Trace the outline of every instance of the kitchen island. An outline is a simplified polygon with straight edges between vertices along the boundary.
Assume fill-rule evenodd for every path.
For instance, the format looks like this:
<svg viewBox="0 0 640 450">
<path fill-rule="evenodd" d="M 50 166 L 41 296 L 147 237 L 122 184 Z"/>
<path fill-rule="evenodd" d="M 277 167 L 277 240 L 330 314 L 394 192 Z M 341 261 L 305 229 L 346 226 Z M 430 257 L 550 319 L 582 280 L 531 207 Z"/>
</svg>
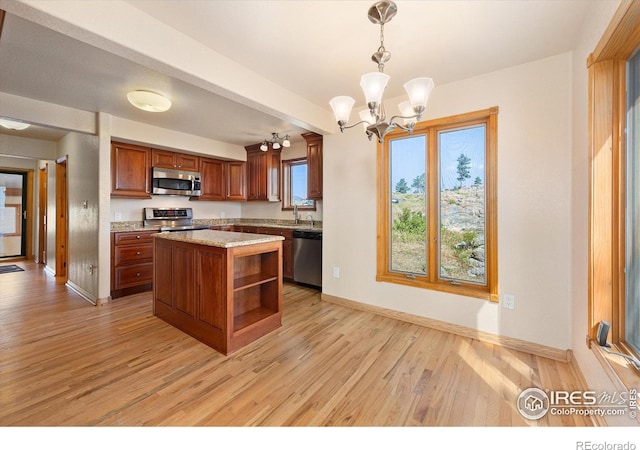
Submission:
<svg viewBox="0 0 640 450">
<path fill-rule="evenodd" d="M 237 350 L 281 326 L 282 304 L 282 236 L 208 230 L 154 234 L 153 281 L 153 314 L 170 324 L 226 355 Z"/>
</svg>

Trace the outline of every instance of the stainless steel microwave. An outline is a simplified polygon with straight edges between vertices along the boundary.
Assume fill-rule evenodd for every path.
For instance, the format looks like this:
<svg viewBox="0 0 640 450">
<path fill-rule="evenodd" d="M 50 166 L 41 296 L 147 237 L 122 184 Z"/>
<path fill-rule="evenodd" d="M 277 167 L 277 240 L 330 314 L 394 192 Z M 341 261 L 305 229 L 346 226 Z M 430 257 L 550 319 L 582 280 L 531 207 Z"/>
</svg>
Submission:
<svg viewBox="0 0 640 450">
<path fill-rule="evenodd" d="M 152 170 L 152 194 L 161 195 L 201 196 L 201 190 L 200 173 L 198 172 L 153 167 Z"/>
</svg>

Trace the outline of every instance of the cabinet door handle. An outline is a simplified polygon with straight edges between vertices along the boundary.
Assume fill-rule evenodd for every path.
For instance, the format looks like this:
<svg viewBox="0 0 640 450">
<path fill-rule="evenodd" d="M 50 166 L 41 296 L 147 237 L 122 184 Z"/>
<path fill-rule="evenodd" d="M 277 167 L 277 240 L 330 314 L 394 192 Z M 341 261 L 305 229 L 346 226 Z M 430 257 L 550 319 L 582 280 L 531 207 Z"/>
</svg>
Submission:
<svg viewBox="0 0 640 450">
<path fill-rule="evenodd" d="M 137 250 L 136 255 L 141 255 L 141 253 L 142 252 L 138 251 Z"/>
<path fill-rule="evenodd" d="M 136 273 L 136 276 L 139 277 L 142 275 L 140 273 Z"/>
<path fill-rule="evenodd" d="M 141 237 L 142 236 L 138 235 L 137 234 L 136 239 L 140 239 Z"/>
</svg>

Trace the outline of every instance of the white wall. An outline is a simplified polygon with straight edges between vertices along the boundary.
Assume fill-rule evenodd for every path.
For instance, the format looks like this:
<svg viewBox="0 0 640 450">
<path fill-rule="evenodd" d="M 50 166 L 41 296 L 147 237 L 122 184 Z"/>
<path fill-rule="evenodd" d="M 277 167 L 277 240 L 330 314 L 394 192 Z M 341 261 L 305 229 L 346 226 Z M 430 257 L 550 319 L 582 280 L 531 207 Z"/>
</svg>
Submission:
<svg viewBox="0 0 640 450">
<path fill-rule="evenodd" d="M 54 161 L 48 161 L 47 182 L 47 226 L 46 233 L 47 237 L 46 248 L 46 267 L 51 273 L 55 273 L 56 263 L 56 213 L 57 209 L 56 200 L 56 165 Z M 39 166 L 43 168 L 45 161 L 39 161 Z"/>
<path fill-rule="evenodd" d="M 60 157 L 67 155 L 68 211 L 68 237 L 67 248 L 68 252 L 67 265 L 68 282 L 76 289 L 80 291 L 89 299 L 95 302 L 98 297 L 98 213 L 99 209 L 98 196 L 98 136 L 71 132 L 58 142 Z M 96 270 L 89 270 L 92 265 Z"/>
<path fill-rule="evenodd" d="M 194 219 L 236 218 L 241 216 L 241 202 L 189 201 L 188 197 L 153 195 L 151 199 L 146 200 L 136 199 L 121 199 L 115 198 L 111 199 L 111 221 L 143 221 L 143 208 L 148 207 L 189 207 L 193 209 Z"/>
<path fill-rule="evenodd" d="M 0 167 L 32 170 L 34 175 L 33 187 L 34 201 L 30 213 L 33 218 L 32 239 L 32 248 L 37 252 L 38 234 L 38 178 L 37 173 L 38 159 L 42 159 L 55 160 L 57 154 L 55 142 L 27 138 L 12 135 L 0 134 Z"/>
<path fill-rule="evenodd" d="M 4 134 L 0 134 L 0 157 L 9 155 L 18 156 L 22 159 L 26 158 L 31 159 L 55 160 L 56 156 L 56 143 L 37 139 L 33 139 Z M 0 165 L 7 165 L 0 160 Z M 29 166 L 32 168 L 32 161 Z M 20 163 L 16 161 L 14 163 Z"/>
<path fill-rule="evenodd" d="M 515 310 L 506 310 L 488 301 L 376 281 L 376 144 L 368 141 L 360 129 L 324 137 L 324 200 L 329 207 L 324 210 L 323 292 L 347 299 L 393 309 L 562 349 L 571 348 L 570 316 L 571 294 L 571 80 L 572 58 L 570 53 L 560 55 L 435 88 L 424 119 L 441 117 L 498 106 L 498 201 L 499 293 L 515 294 Z M 340 279 L 331 277 L 333 266 L 340 267 Z M 389 101 L 389 110 L 398 102 Z"/>
<path fill-rule="evenodd" d="M 202 154 L 224 159 L 241 160 L 246 160 L 246 152 L 242 146 L 227 143 L 172 130 L 111 116 L 110 132 L 113 139 L 127 142 L 138 143 L 156 148 Z"/>
</svg>

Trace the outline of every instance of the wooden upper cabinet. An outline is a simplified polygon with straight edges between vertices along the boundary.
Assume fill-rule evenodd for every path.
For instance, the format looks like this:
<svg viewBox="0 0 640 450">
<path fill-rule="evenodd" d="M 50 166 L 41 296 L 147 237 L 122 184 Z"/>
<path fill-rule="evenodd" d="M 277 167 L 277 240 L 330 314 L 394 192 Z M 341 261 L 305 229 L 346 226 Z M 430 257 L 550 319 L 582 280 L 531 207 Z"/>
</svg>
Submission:
<svg viewBox="0 0 640 450">
<path fill-rule="evenodd" d="M 201 190 L 201 196 L 192 198 L 192 200 L 233 201 L 246 201 L 246 164 L 242 161 L 225 161 L 208 158 L 200 158 Z"/>
<path fill-rule="evenodd" d="M 315 133 L 310 132 L 302 134 L 307 144 L 307 198 L 317 200 L 323 198 L 323 157 L 322 153 L 323 143 L 323 136 Z"/>
<path fill-rule="evenodd" d="M 199 157 L 192 155 L 156 149 L 152 149 L 152 166 L 156 167 L 172 169 L 178 169 L 194 171 L 199 171 Z"/>
<path fill-rule="evenodd" d="M 201 179 L 201 196 L 197 198 L 200 200 L 216 200 L 220 201 L 225 200 L 225 161 L 206 158 L 200 158 L 200 168 L 199 168 Z"/>
<path fill-rule="evenodd" d="M 280 173 L 281 151 L 270 148 L 266 151 L 260 151 L 260 144 L 254 145 L 245 147 L 247 154 L 247 200 L 254 201 L 280 201 Z"/>
<path fill-rule="evenodd" d="M 150 182 L 151 160 L 151 148 L 134 145 L 112 142 L 111 149 L 111 165 L 112 187 L 111 197 L 132 198 L 138 198 L 147 199 L 151 198 L 150 192 L 151 180 Z"/>
<path fill-rule="evenodd" d="M 247 200 L 247 190 L 246 163 L 242 161 L 229 161 L 225 163 L 225 169 L 226 187 L 225 196 L 226 200 L 244 201 Z"/>
</svg>

